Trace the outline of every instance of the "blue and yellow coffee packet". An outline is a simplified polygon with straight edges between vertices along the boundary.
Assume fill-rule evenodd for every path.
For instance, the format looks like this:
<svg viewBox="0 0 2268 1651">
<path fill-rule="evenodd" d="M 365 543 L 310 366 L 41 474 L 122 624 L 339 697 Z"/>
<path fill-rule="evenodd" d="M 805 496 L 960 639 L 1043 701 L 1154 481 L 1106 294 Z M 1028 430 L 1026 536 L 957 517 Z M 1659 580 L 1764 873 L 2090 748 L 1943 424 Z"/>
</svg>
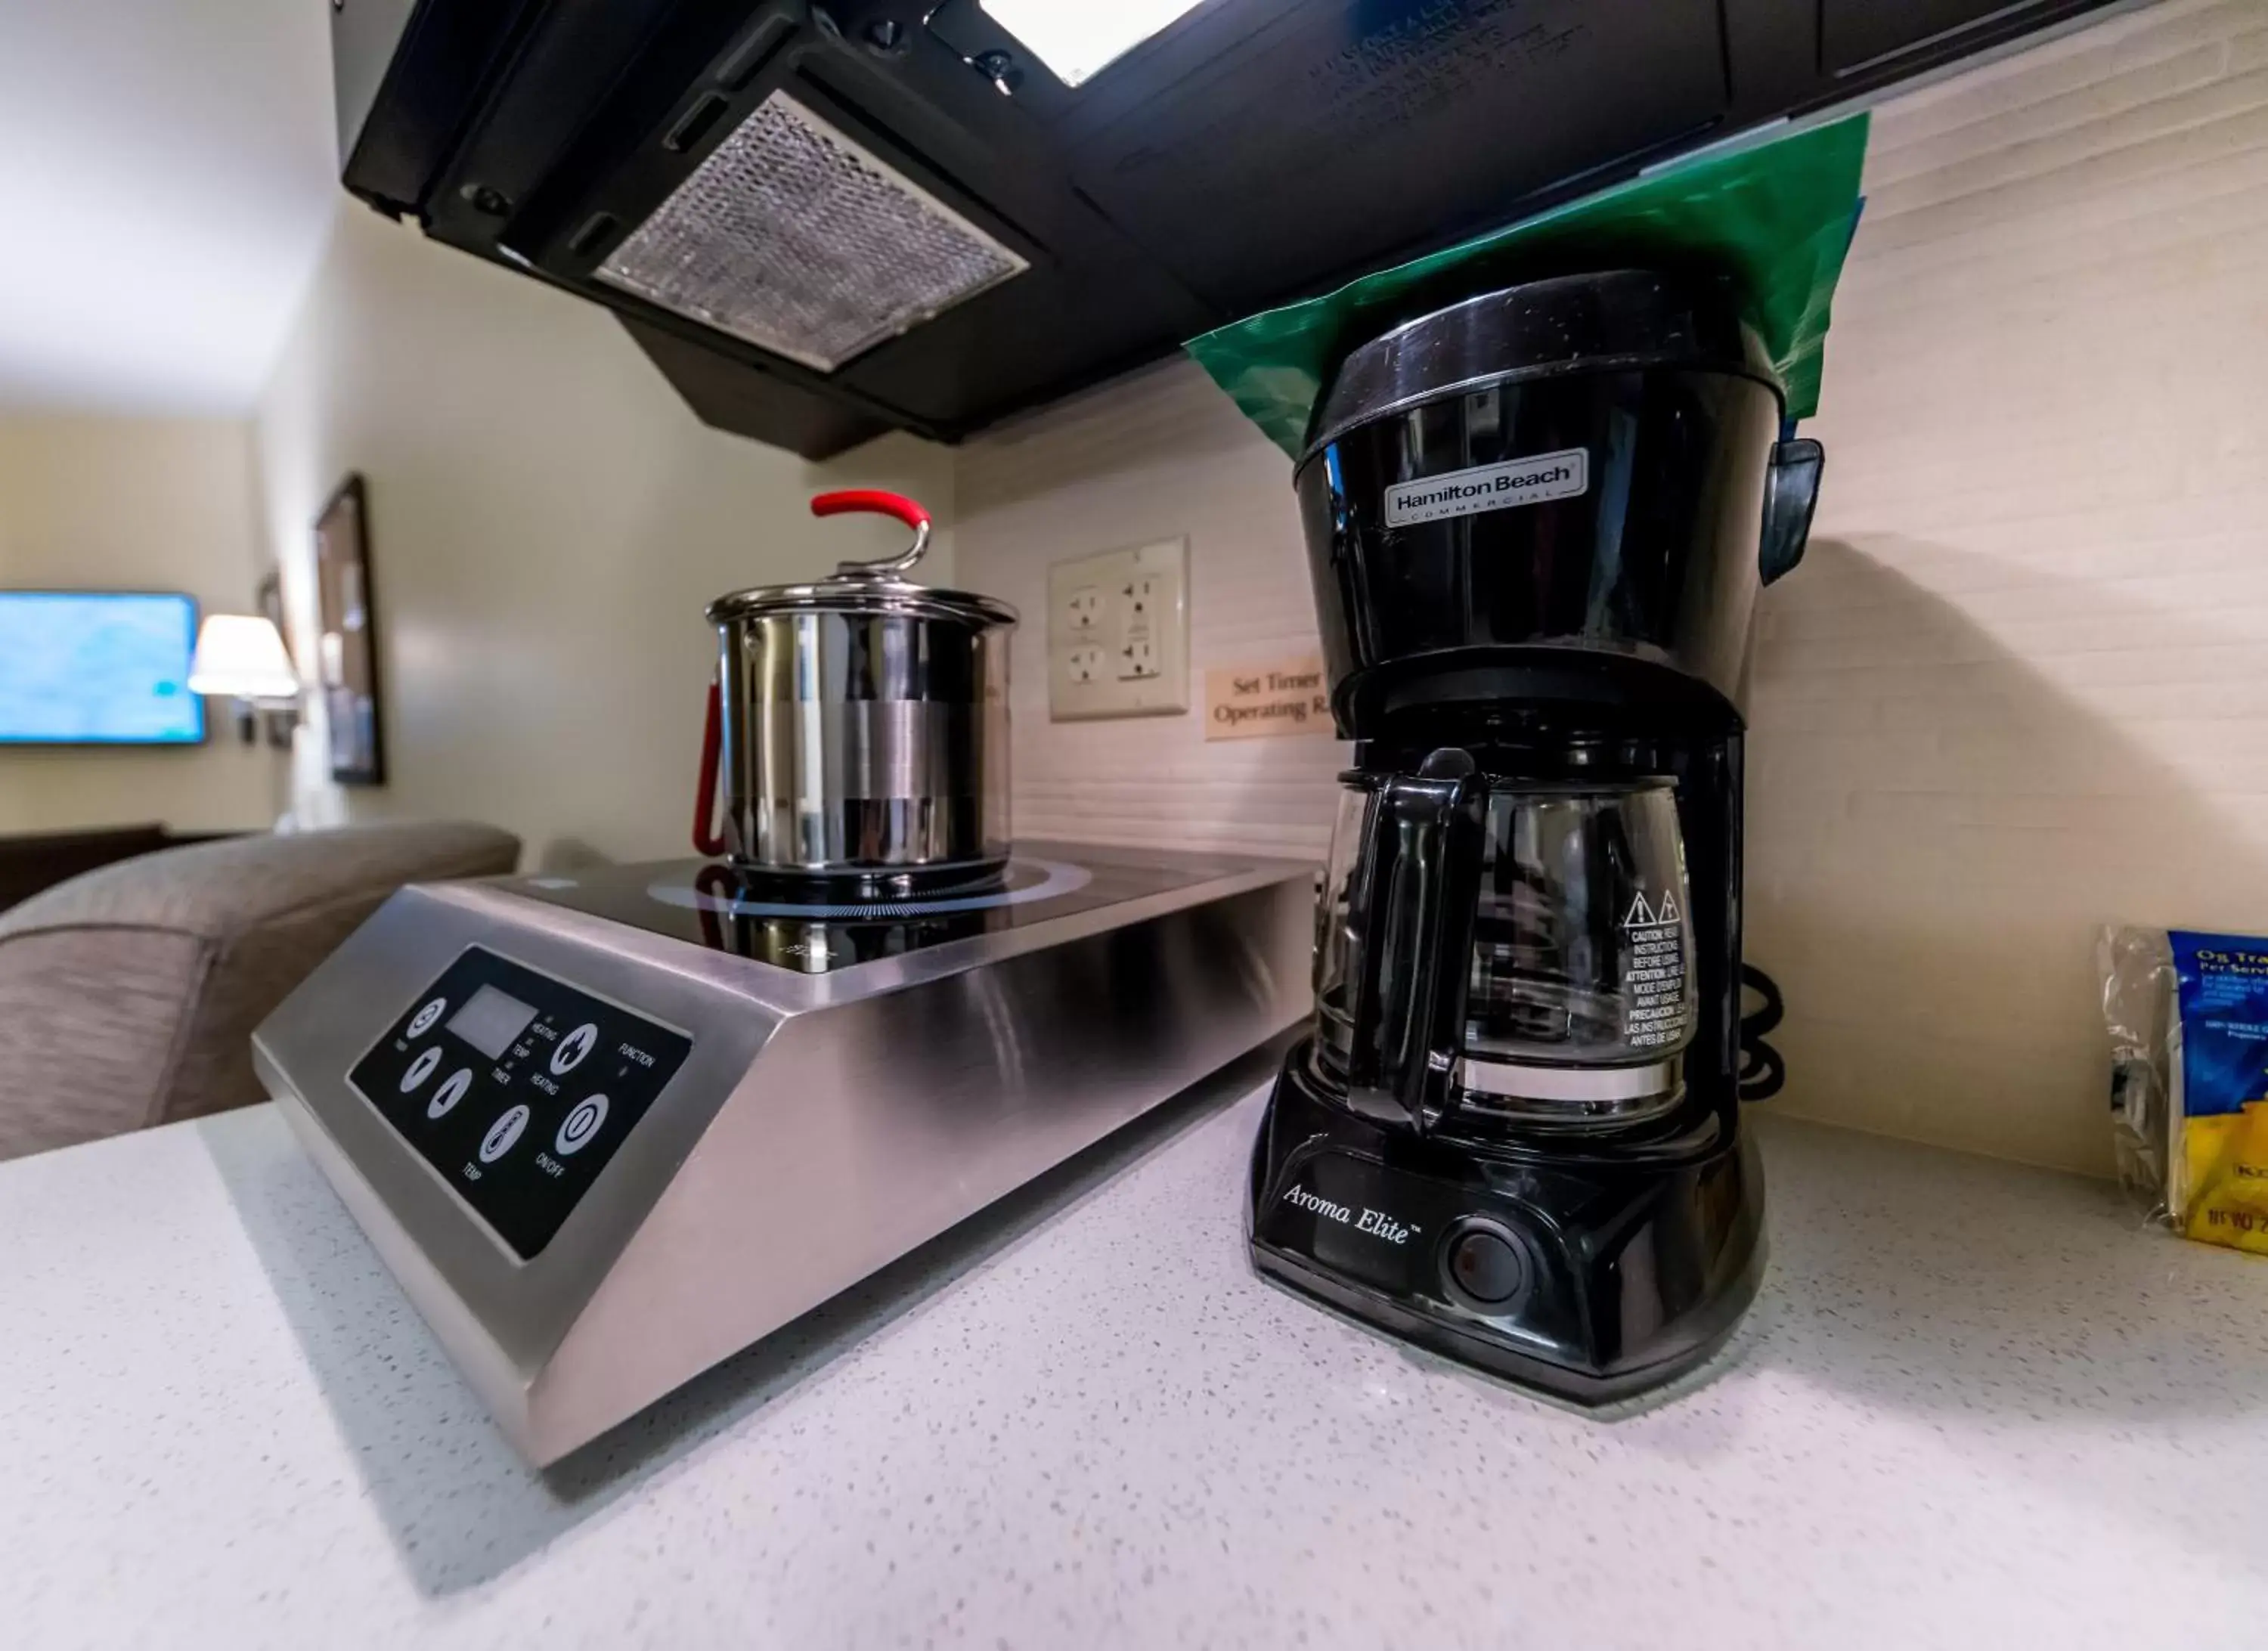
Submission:
<svg viewBox="0 0 2268 1651">
<path fill-rule="evenodd" d="M 2177 1109 L 2180 1134 L 2183 1232 L 2192 1239 L 2268 1253 L 2268 940 L 2176 931 L 2169 933 L 2176 978 L 2178 1030 Z"/>
<path fill-rule="evenodd" d="M 2268 938 L 2191 932 L 2125 930 L 2104 936 L 2105 1011 L 2114 1045 L 2112 1102 L 2122 1178 L 2148 1202 L 2154 1214 L 2197 1241 L 2268 1254 Z"/>
</svg>

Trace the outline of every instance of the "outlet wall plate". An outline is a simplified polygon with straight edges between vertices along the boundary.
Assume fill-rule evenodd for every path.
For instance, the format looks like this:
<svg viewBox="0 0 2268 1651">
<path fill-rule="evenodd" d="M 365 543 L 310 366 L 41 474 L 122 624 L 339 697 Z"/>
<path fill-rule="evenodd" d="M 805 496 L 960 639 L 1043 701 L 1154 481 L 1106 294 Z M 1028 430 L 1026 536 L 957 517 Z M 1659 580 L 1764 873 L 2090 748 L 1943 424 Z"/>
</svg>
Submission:
<svg viewBox="0 0 2268 1651">
<path fill-rule="evenodd" d="M 1185 713 L 1191 704 L 1189 664 L 1187 539 L 1180 538 L 1055 564 L 1049 568 L 1047 629 L 1050 720 L 1064 721 Z"/>
</svg>

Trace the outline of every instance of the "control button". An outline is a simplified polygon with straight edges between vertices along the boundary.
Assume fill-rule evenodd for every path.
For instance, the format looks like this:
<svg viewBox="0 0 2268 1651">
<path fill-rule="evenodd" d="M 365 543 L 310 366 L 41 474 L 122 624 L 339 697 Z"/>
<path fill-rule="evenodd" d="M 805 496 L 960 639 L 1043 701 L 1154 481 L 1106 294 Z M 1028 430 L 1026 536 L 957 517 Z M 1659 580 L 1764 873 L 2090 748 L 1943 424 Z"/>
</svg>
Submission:
<svg viewBox="0 0 2268 1651">
<path fill-rule="evenodd" d="M 1444 1257 L 1444 1272 L 1452 1295 L 1465 1304 L 1484 1310 L 1499 1309 L 1520 1294 L 1526 1285 L 1527 1265 L 1520 1246 L 1507 1233 L 1493 1225 L 1471 1224 L 1452 1236 Z"/>
<path fill-rule="evenodd" d="M 412 1063 L 400 1082 L 401 1092 L 406 1095 L 417 1089 L 431 1076 L 442 1060 L 442 1050 L 437 1046 L 427 1049 Z"/>
<path fill-rule="evenodd" d="M 446 999 L 437 997 L 422 1006 L 411 1021 L 408 1028 L 407 1036 L 413 1039 L 422 1036 L 431 1029 L 446 1010 L 447 1003 Z"/>
<path fill-rule="evenodd" d="M 562 1040 L 550 1058 L 550 1071 L 556 1076 L 563 1076 L 580 1064 L 589 1055 L 597 1037 L 597 1029 L 594 1024 L 585 1023 L 571 1032 Z"/>
<path fill-rule="evenodd" d="M 462 1068 L 454 1072 L 442 1084 L 429 1104 L 427 1114 L 428 1120 L 438 1120 L 453 1109 L 463 1098 L 471 1086 L 474 1075 L 470 1068 Z"/>
<path fill-rule="evenodd" d="M 590 1095 L 573 1109 L 560 1127 L 555 1143 L 556 1153 L 563 1157 L 576 1153 L 596 1135 L 608 1116 L 609 1102 L 606 1095 Z"/>
<path fill-rule="evenodd" d="M 482 1163 L 493 1163 L 511 1150 L 523 1133 L 529 1118 L 529 1108 L 522 1103 L 510 1109 L 495 1121 L 479 1147 L 478 1155 Z"/>
</svg>

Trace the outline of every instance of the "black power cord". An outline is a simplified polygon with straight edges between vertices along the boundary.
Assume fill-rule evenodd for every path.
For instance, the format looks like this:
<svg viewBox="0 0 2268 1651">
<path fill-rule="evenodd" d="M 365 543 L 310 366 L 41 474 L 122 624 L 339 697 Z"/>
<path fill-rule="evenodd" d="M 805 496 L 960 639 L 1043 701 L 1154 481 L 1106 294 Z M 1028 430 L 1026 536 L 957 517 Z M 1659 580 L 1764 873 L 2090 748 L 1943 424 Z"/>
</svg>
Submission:
<svg viewBox="0 0 2268 1651">
<path fill-rule="evenodd" d="M 1763 1039 L 1780 1024 L 1785 1013 L 1784 998 L 1775 983 L 1760 969 L 1744 962 L 1740 966 L 1742 989 L 1756 993 L 1761 1000 L 1760 1006 L 1741 1017 L 1739 1033 L 1742 1064 L 1738 1077 L 1738 1093 L 1743 1101 L 1766 1100 L 1780 1091 L 1786 1080 L 1786 1065 L 1779 1053 Z"/>
</svg>

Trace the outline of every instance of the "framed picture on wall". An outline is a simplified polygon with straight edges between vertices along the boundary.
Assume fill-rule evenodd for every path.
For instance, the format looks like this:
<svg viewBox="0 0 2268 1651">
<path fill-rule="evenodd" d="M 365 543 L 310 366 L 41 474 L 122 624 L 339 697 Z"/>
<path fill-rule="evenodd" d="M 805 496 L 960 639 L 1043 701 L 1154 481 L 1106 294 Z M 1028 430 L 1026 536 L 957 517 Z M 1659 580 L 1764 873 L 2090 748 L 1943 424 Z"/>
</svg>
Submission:
<svg viewBox="0 0 2268 1651">
<path fill-rule="evenodd" d="M 258 584 L 256 593 L 258 611 L 274 625 L 279 637 L 284 640 L 287 653 L 297 659 L 286 615 L 280 570 L 271 568 Z M 296 708 L 285 709 L 270 706 L 261 708 L 259 719 L 269 748 L 281 750 L 291 750 L 298 716 Z"/>
<path fill-rule="evenodd" d="M 369 564 L 368 515 L 364 482 L 359 475 L 350 475 L 321 512 L 315 526 L 320 633 L 319 665 L 327 714 L 331 778 L 341 784 L 375 786 L 385 783 L 379 683 Z"/>
</svg>

